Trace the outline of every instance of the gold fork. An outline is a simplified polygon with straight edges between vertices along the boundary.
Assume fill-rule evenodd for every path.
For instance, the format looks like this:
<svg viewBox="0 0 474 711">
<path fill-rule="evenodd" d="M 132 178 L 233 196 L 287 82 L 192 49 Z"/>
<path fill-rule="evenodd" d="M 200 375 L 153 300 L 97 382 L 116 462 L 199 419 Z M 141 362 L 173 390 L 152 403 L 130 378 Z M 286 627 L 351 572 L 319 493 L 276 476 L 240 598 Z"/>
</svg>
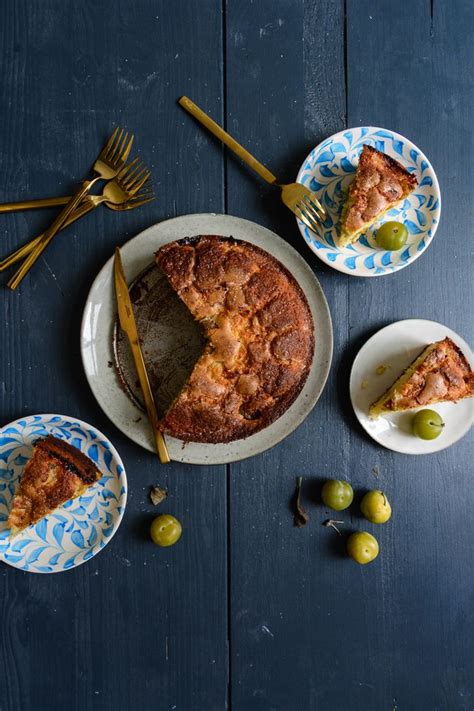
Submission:
<svg viewBox="0 0 474 711">
<path fill-rule="evenodd" d="M 125 166 L 118 174 L 116 178 L 105 184 L 102 195 L 87 195 L 83 201 L 70 216 L 61 228 L 62 229 L 84 216 L 103 203 L 108 207 L 117 211 L 126 211 L 143 205 L 153 200 L 154 196 L 149 179 L 151 174 L 137 157 L 135 160 Z M 41 234 L 5 258 L 0 261 L 0 273 L 24 257 L 31 253 L 44 236 Z"/>
<path fill-rule="evenodd" d="M 65 205 L 71 200 L 71 196 L 57 196 L 59 197 L 39 198 L 12 202 L 0 203 L 0 214 L 42 208 L 47 208 Z M 126 168 L 129 169 L 137 159 L 131 164 L 127 164 Z M 112 206 L 105 201 L 107 207 L 114 209 Z M 87 195 L 85 200 L 92 196 Z M 119 174 L 123 174 L 121 170 Z"/>
<path fill-rule="evenodd" d="M 30 269 L 72 213 L 98 180 L 110 180 L 116 177 L 125 164 L 131 149 L 133 141 L 133 135 L 129 137 L 128 133 L 117 127 L 97 158 L 92 168 L 93 178 L 85 180 L 43 235 L 33 250 L 27 257 L 18 271 L 7 284 L 13 291 L 17 288 Z"/>
<path fill-rule="evenodd" d="M 220 140 L 267 182 L 280 188 L 282 202 L 312 231 L 318 232 L 320 223 L 326 214 L 323 207 L 312 192 L 299 183 L 281 184 L 271 172 L 194 103 L 187 96 L 182 96 L 178 103 Z"/>
</svg>

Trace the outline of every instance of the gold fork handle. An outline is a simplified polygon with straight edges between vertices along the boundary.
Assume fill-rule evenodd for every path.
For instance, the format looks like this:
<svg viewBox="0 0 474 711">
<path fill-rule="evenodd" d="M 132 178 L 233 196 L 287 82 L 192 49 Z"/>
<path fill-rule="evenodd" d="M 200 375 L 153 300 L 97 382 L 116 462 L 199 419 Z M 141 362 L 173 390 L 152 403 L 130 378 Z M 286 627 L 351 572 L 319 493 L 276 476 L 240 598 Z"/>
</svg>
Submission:
<svg viewBox="0 0 474 711">
<path fill-rule="evenodd" d="M 0 272 L 1 272 L 28 255 L 39 243 L 44 234 L 43 233 L 34 238 L 2 260 L 0 260 Z M 80 205 L 66 221 L 61 228 L 61 230 L 95 209 L 103 200 L 97 199 L 103 196 L 97 196 L 94 203 L 90 202 L 86 202 Z"/>
<path fill-rule="evenodd" d="M 81 187 L 72 197 L 50 226 L 42 236 L 36 246 L 27 257 L 17 272 L 10 280 L 7 285 L 13 290 L 17 288 L 28 272 L 69 217 L 82 200 L 88 193 L 97 180 L 103 179 L 99 176 L 91 180 L 87 180 L 83 182 Z"/>
<path fill-rule="evenodd" d="M 59 206 L 67 204 L 71 198 L 70 197 L 61 197 L 37 199 L 15 202 L 6 203 L 0 204 L 0 213 L 7 213 L 11 212 L 38 208 Z"/>
<path fill-rule="evenodd" d="M 254 157 L 212 119 L 206 114 L 193 102 L 187 96 L 182 96 L 178 102 L 185 109 L 214 135 L 219 139 L 268 183 L 273 184 L 277 183 L 277 178 L 261 163 Z"/>
</svg>

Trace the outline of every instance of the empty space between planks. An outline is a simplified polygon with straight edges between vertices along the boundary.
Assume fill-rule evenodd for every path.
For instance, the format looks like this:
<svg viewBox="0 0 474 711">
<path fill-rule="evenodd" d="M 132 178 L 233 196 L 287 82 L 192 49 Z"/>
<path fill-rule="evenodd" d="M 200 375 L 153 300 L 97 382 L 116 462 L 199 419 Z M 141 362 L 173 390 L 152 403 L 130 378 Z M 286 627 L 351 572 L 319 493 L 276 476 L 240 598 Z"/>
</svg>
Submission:
<svg viewBox="0 0 474 711">
<path fill-rule="evenodd" d="M 135 211 L 115 213 L 102 207 L 57 238 L 15 294 L 2 290 L 1 403 L 2 424 L 27 413 L 56 412 L 89 421 L 111 439 L 123 458 L 128 475 L 129 497 L 124 520 L 114 539 L 97 557 L 76 569 L 56 575 L 32 575 L 1 565 L 0 622 L 0 705 L 3 711 L 29 711 L 161 709 L 222 711 L 227 701 L 226 483 L 224 467 L 160 466 L 156 456 L 139 448 L 118 431 L 99 408 L 85 380 L 79 353 L 79 330 L 84 303 L 92 281 L 114 249 L 151 224 L 179 214 L 223 211 L 223 154 L 220 146 L 208 141 L 175 101 L 186 92 L 222 121 L 222 2 L 207 0 L 205 13 L 199 0 L 172 3 L 151 0 L 62 3 L 56 0 L 8 0 L 0 6 L 0 119 L 2 126 L 0 180 L 2 201 L 67 193 L 83 178 L 106 137 L 118 123 L 136 134 L 134 150 L 151 167 L 157 201 Z M 0 216 L 3 254 L 8 252 L 46 227 L 55 211 L 32 211 Z M 175 514 L 183 523 L 183 537 L 175 548 L 157 549 L 148 538 L 148 525 L 158 512 Z M 169 498 L 155 510 L 148 500 L 148 490 L 153 483 L 169 489 Z"/>
<path fill-rule="evenodd" d="M 328 384 L 314 411 L 300 427 L 280 445 L 261 455 L 231 466 L 230 487 L 230 550 L 231 696 L 233 711 L 313 710 L 331 687 L 329 662 L 340 645 L 334 636 L 331 612 L 347 606 L 345 589 L 338 584 L 341 569 L 327 549 L 330 532 L 322 528 L 311 502 L 315 494 L 317 479 L 334 474 L 336 465 L 342 476 L 348 473 L 347 451 L 349 442 L 348 428 L 341 416 L 336 391 L 342 348 L 347 340 L 347 277 L 324 267 L 303 242 L 292 214 L 281 204 L 278 191 L 266 185 L 228 153 L 227 160 L 227 211 L 267 226 L 293 245 L 314 269 L 328 299 L 335 326 L 335 356 Z M 248 0 L 229 3 L 227 15 L 226 109 L 228 130 L 283 182 L 292 182 L 306 154 L 323 139 L 345 126 L 344 43 L 344 3 L 285 1 L 255 3 Z M 311 521 L 304 529 L 295 529 L 289 504 L 298 475 L 304 476 L 304 506 L 310 511 Z"/>
</svg>

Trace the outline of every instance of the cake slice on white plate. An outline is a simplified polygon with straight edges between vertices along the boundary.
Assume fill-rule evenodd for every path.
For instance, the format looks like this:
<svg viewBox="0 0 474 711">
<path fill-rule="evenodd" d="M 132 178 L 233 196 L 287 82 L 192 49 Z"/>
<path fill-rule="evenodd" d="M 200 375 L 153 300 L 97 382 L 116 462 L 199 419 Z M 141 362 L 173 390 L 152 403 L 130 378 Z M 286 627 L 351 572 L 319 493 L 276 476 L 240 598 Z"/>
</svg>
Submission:
<svg viewBox="0 0 474 711">
<path fill-rule="evenodd" d="M 466 358 L 459 348 L 449 337 L 445 339 L 428 345 L 412 363 L 386 391 L 370 406 L 369 415 L 373 420 L 384 414 L 408 410 L 444 402 L 454 402 L 474 395 L 474 374 Z"/>
</svg>

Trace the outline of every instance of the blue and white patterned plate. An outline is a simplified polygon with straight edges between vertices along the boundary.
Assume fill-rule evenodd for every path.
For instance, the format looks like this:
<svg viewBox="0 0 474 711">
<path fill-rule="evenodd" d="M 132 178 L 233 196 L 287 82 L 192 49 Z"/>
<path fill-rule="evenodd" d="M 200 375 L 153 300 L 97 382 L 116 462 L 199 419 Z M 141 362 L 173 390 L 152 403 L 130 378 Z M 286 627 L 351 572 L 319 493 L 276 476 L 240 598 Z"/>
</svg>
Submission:
<svg viewBox="0 0 474 711">
<path fill-rule="evenodd" d="M 374 127 L 359 127 L 342 131 L 325 140 L 308 155 L 298 173 L 297 181 L 314 191 L 325 208 L 328 215 L 325 226 L 318 235 L 308 229 L 301 221 L 297 220 L 299 228 L 305 240 L 319 258 L 333 268 L 348 274 L 365 277 L 387 275 L 405 267 L 419 257 L 432 241 L 439 222 L 441 209 L 440 189 L 436 175 L 426 156 L 409 140 L 390 130 Z M 338 225 L 347 190 L 353 178 L 363 144 L 370 145 L 394 158 L 416 175 L 419 184 L 415 191 L 397 207 L 389 211 L 355 243 L 344 248 L 337 247 Z M 392 220 L 404 222 L 408 230 L 408 241 L 402 249 L 391 252 L 378 248 L 375 241 L 375 233 L 381 223 Z"/>
<path fill-rule="evenodd" d="M 125 509 L 127 494 L 127 482 L 124 467 L 119 455 L 107 438 L 97 429 L 77 419 L 59 415 L 43 414 L 21 418 L 0 429 L 0 559 L 8 564 L 26 571 L 40 573 L 54 573 L 67 570 L 86 562 L 105 547 L 119 527 Z M 11 502 L 26 463 L 31 456 L 33 442 L 50 434 L 67 441 L 93 460 L 103 475 L 99 481 L 87 490 L 83 496 L 68 502 L 51 514 L 11 539 L 6 524 Z"/>
</svg>

